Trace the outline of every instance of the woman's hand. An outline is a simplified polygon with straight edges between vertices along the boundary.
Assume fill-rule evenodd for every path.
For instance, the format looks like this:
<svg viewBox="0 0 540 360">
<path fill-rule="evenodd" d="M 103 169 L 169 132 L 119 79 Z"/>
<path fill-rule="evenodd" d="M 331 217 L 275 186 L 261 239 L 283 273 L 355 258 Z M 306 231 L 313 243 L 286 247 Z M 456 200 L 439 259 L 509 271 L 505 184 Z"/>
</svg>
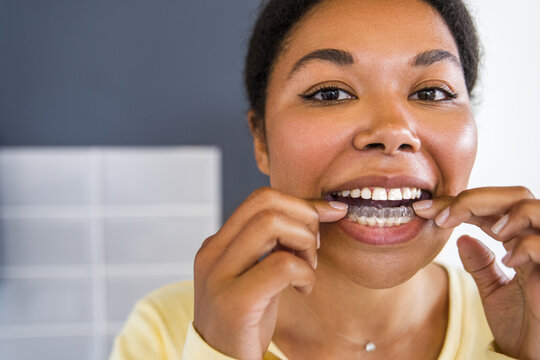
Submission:
<svg viewBox="0 0 540 360">
<path fill-rule="evenodd" d="M 341 203 L 341 209 L 332 207 L 328 202 L 321 200 L 303 200 L 269 188 L 263 188 L 254 192 L 233 214 L 216 234 L 205 240 L 195 259 L 195 301 L 194 326 L 207 343 L 223 353 L 241 359 L 261 359 L 269 346 L 275 327 L 280 293 L 291 284 L 300 293 L 309 294 L 314 284 L 317 257 L 316 253 L 319 241 L 319 222 L 331 222 L 339 220 L 347 214 L 347 206 Z"/>
<path fill-rule="evenodd" d="M 455 197 L 441 198 L 419 202 L 414 207 L 418 216 L 428 219 L 433 219 L 442 228 L 454 227 L 464 222 L 476 225 L 489 235 L 503 243 L 508 253 L 502 260 L 506 265 L 515 269 L 516 275 L 512 280 L 508 279 L 495 262 L 495 255 L 479 241 L 468 236 L 462 236 L 458 241 L 460 256 L 465 268 L 474 278 L 480 293 L 488 322 L 500 350 L 507 355 L 521 359 L 540 359 L 540 200 L 536 200 L 528 189 L 521 187 L 495 187 L 466 190 Z"/>
</svg>

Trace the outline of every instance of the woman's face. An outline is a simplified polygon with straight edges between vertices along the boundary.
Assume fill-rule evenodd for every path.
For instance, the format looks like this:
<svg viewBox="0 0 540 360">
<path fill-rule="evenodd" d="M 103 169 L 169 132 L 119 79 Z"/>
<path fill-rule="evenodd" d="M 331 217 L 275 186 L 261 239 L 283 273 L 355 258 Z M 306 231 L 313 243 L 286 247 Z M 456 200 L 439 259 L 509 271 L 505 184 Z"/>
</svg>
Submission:
<svg viewBox="0 0 540 360">
<path fill-rule="evenodd" d="M 379 0 L 336 0 L 324 2 L 312 10 L 293 30 L 269 78 L 265 117 L 266 143 L 256 137 L 256 150 L 259 167 L 269 175 L 272 187 L 301 198 L 325 198 L 338 191 L 368 188 L 373 192 L 375 187 L 386 189 L 420 188 L 434 197 L 457 194 L 466 187 L 476 152 L 476 130 L 456 44 L 444 21 L 430 5 L 421 1 Z M 338 271 L 359 284 L 379 288 L 393 286 L 406 280 L 431 261 L 445 244 L 450 232 L 438 228 L 433 222 L 417 218 L 406 224 L 380 227 L 359 224 L 347 218 L 337 223 L 321 224 L 322 247 L 319 251 L 319 264 Z"/>
</svg>

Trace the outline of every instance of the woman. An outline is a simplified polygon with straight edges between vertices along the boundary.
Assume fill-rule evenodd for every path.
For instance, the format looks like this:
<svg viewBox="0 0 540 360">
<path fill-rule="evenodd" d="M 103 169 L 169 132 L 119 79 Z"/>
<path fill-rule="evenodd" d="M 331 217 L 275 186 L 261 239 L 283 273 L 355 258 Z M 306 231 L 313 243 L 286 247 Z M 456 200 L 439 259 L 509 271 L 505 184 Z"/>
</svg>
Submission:
<svg viewBox="0 0 540 360">
<path fill-rule="evenodd" d="M 540 359 L 540 204 L 525 187 L 465 189 L 476 153 L 476 130 L 470 103 L 478 63 L 476 33 L 462 1 L 339 0 L 271 0 L 260 15 L 251 40 L 246 67 L 246 81 L 251 107 L 248 118 L 254 139 L 255 156 L 259 169 L 270 177 L 271 187 L 255 191 L 234 213 L 217 233 L 205 241 L 195 260 L 194 290 L 191 283 L 177 284 L 158 290 L 137 306 L 117 340 L 112 358 L 148 358 L 227 359 L 287 358 L 292 359 L 478 359 Z M 464 222 L 477 225 L 509 250 L 503 262 L 517 271 L 517 277 L 508 280 L 494 262 L 494 255 L 477 240 L 464 235 L 458 242 L 461 260 L 476 284 L 464 273 L 432 262 L 449 237 L 452 228 Z"/>
</svg>

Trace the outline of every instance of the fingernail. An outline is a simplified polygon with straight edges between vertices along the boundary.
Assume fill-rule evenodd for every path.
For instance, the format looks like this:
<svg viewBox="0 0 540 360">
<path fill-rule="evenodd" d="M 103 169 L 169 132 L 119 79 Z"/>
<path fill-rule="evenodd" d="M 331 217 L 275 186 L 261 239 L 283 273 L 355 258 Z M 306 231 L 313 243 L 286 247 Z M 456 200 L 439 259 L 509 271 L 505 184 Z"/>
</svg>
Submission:
<svg viewBox="0 0 540 360">
<path fill-rule="evenodd" d="M 431 200 L 421 200 L 423 201 L 414 202 L 412 205 L 414 210 L 417 211 L 425 210 L 431 208 L 433 204 L 433 201 Z"/>
<path fill-rule="evenodd" d="M 509 217 L 508 213 L 501 218 L 493 225 L 491 229 L 494 234 L 499 234 L 500 232 L 505 226 L 508 222 Z"/>
<path fill-rule="evenodd" d="M 435 219 L 435 223 L 439 226 L 443 225 L 446 221 L 448 218 L 450 214 L 450 210 L 447 206 Z"/>
<path fill-rule="evenodd" d="M 320 234 L 318 231 L 317 236 L 317 249 L 319 249 L 321 244 L 320 241 Z"/>
<path fill-rule="evenodd" d="M 346 210 L 348 209 L 348 205 L 344 203 L 335 201 L 330 201 L 329 204 L 332 207 L 339 210 Z"/>
<path fill-rule="evenodd" d="M 510 259 L 512 255 L 512 249 L 510 249 L 507 253 L 500 261 L 508 267 L 509 267 Z"/>
</svg>

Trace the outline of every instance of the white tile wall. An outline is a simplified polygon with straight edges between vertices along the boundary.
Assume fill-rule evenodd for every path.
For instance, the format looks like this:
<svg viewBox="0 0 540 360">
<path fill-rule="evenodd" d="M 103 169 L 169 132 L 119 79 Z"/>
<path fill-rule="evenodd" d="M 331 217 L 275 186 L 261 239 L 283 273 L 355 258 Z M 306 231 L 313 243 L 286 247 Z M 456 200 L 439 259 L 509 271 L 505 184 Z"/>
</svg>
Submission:
<svg viewBox="0 0 540 360">
<path fill-rule="evenodd" d="M 0 200 L 3 205 L 79 205 L 92 203 L 91 187 L 93 169 L 91 165 L 96 155 L 92 151 L 78 150 L 65 151 L 60 149 L 52 149 L 44 151 L 37 150 L 3 149 L 0 156 Z"/>
<path fill-rule="evenodd" d="M 115 334 L 120 328 L 135 301 L 154 288 L 191 277 L 193 257 L 204 238 L 216 231 L 221 221 L 220 152 L 214 147 L 188 147 L 146 148 L 0 148 L 0 358 L 19 359 L 81 359 L 96 360 L 106 358 Z"/>
<path fill-rule="evenodd" d="M 8 218 L 4 217 L 1 221 L 0 234 L 0 266 L 26 266 L 82 264 L 91 264 L 91 238 L 92 222 L 88 219 L 57 218 L 45 219 L 20 217 L 16 218 Z"/>
<path fill-rule="evenodd" d="M 68 337 L 58 338 L 34 337 L 28 338 L 0 339 L 0 347 L 3 359 L 33 359 L 78 360 L 92 360 L 93 352 L 94 354 L 92 337 L 86 336 L 72 336 Z"/>
<path fill-rule="evenodd" d="M 131 299 L 138 299 L 153 289 L 159 288 L 162 285 L 189 278 L 189 276 L 154 276 L 134 277 L 133 276 L 124 278 L 112 277 L 107 280 L 107 317 L 109 321 L 122 323 L 129 313 L 133 304 Z"/>
</svg>

